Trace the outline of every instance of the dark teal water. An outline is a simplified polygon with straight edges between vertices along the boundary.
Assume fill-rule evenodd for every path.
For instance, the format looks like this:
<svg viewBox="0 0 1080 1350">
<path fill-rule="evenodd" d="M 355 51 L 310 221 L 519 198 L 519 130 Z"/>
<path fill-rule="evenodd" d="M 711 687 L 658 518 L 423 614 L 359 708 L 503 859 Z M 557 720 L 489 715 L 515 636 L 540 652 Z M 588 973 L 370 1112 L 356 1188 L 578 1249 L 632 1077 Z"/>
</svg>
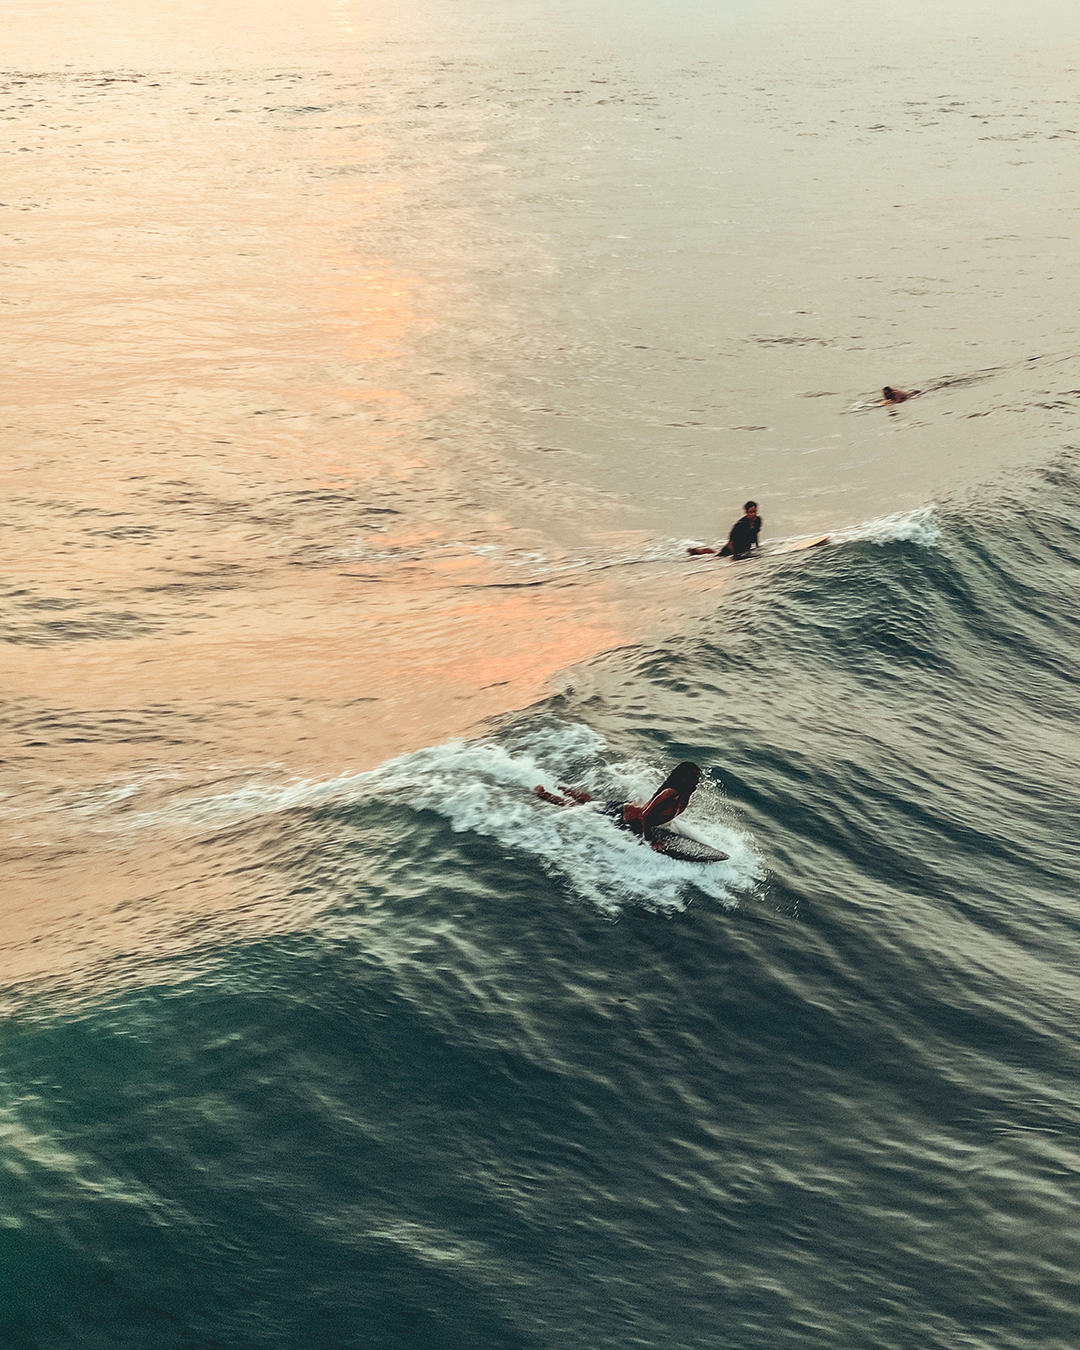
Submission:
<svg viewBox="0 0 1080 1350">
<path fill-rule="evenodd" d="M 303 788 L 273 784 L 184 807 L 195 827 L 285 878 L 299 917 L 292 932 L 245 943 L 197 942 L 189 954 L 98 995 L 31 989 L 8 1020 L 0 1048 L 0 1128 L 4 1132 L 0 1345 L 37 1350 L 137 1347 L 591 1350 L 635 1346 L 737 1350 L 1071 1350 L 1079 1342 L 1080 1122 L 1076 863 L 1080 479 L 1073 454 L 1050 467 L 825 549 L 746 567 L 710 619 L 652 647 L 622 649 L 580 672 L 573 689 L 508 721 L 485 742 L 437 747 L 367 774 Z M 558 812 L 530 795 L 534 782 L 580 781 L 613 795 L 650 782 L 677 758 L 695 758 L 710 775 L 694 814 L 734 858 L 707 873 L 648 853 L 586 813 Z"/>
</svg>

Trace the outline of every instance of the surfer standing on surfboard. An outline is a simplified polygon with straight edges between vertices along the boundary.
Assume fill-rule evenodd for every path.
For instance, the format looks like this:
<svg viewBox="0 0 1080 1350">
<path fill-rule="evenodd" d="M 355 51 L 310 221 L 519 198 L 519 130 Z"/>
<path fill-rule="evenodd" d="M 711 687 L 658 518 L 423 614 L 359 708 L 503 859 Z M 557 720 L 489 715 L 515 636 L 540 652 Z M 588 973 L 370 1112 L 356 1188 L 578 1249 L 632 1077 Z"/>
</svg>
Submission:
<svg viewBox="0 0 1080 1350">
<path fill-rule="evenodd" d="M 701 778 L 701 769 L 691 761 L 678 764 L 651 799 L 643 804 L 608 802 L 602 806 L 602 814 L 611 817 L 618 827 L 625 829 L 643 838 L 658 852 L 666 852 L 664 839 L 655 836 L 655 831 L 668 823 L 686 810 Z M 559 787 L 560 796 L 538 785 L 534 793 L 543 800 L 561 806 L 583 805 L 595 801 L 591 795 L 581 790 Z"/>
<path fill-rule="evenodd" d="M 759 547 L 759 536 L 764 522 L 758 513 L 757 502 L 749 501 L 744 504 L 744 516 L 737 521 L 729 533 L 728 540 L 719 550 L 709 547 L 690 547 L 687 552 L 692 555 L 715 554 L 719 557 L 731 557 L 735 560 L 741 560 L 749 556 L 753 549 Z"/>
</svg>

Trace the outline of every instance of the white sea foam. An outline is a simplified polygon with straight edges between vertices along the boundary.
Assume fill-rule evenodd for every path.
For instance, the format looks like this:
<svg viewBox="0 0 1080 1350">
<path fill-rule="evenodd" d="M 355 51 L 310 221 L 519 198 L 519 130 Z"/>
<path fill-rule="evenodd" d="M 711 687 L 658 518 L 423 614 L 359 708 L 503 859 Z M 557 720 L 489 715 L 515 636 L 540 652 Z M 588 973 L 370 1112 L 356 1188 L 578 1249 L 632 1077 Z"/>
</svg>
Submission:
<svg viewBox="0 0 1080 1350">
<path fill-rule="evenodd" d="M 831 538 L 832 542 L 867 541 L 882 545 L 897 542 L 910 542 L 926 547 L 935 547 L 940 543 L 941 535 L 936 505 L 930 504 L 905 512 L 900 512 L 878 518 L 833 534 Z"/>
<path fill-rule="evenodd" d="M 590 808 L 557 808 L 536 798 L 532 788 L 541 783 L 551 788 L 568 781 L 604 799 L 646 798 L 655 789 L 663 768 L 642 763 L 604 763 L 604 739 L 586 726 L 539 727 L 504 744 L 493 741 L 455 742 L 426 749 L 387 764 L 368 775 L 368 787 L 378 796 L 402 797 L 410 806 L 438 811 L 459 832 L 470 831 L 495 838 L 509 848 L 532 855 L 545 872 L 565 878 L 576 892 L 612 914 L 629 904 L 664 909 L 681 909 L 693 887 L 723 901 L 732 901 L 738 892 L 751 889 L 762 874 L 761 862 L 748 835 L 725 818 L 722 797 L 710 782 L 697 793 L 691 818 L 704 837 L 732 857 L 726 862 L 705 866 L 671 860 L 651 850 Z"/>
<path fill-rule="evenodd" d="M 749 834 L 735 824 L 716 785 L 704 781 L 687 816 L 698 834 L 731 857 L 727 862 L 706 865 L 675 861 L 651 850 L 590 807 L 556 807 L 535 797 L 534 786 L 571 783 L 596 795 L 598 799 L 647 799 L 665 770 L 663 766 L 637 761 L 614 763 L 605 760 L 606 741 L 582 724 L 539 727 L 498 740 L 455 740 L 394 759 L 370 771 L 318 781 L 242 786 L 232 791 L 176 802 L 133 823 L 204 825 L 336 802 L 387 801 L 441 814 L 456 833 L 471 832 L 496 839 L 508 849 L 533 857 L 542 871 L 565 881 L 575 892 L 613 916 L 629 905 L 662 910 L 680 910 L 694 889 L 727 903 L 754 887 L 764 872 Z"/>
</svg>

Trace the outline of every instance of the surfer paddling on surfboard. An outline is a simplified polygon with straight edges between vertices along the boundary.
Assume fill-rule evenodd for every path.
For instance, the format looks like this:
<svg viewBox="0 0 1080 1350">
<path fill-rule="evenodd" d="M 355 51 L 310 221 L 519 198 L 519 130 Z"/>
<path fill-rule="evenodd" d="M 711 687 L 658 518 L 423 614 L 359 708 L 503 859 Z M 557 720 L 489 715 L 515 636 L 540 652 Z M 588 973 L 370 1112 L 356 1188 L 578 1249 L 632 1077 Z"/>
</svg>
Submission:
<svg viewBox="0 0 1080 1350">
<path fill-rule="evenodd" d="M 757 502 L 747 501 L 744 507 L 744 515 L 735 524 L 729 533 L 728 540 L 719 550 L 709 547 L 689 547 L 688 553 L 695 556 L 709 554 L 714 554 L 719 557 L 731 557 L 735 560 L 741 560 L 749 557 L 752 551 L 759 546 L 759 536 L 764 523 L 758 513 Z"/>
<path fill-rule="evenodd" d="M 907 400 L 915 396 L 920 392 L 919 390 L 909 391 L 905 391 L 886 386 L 883 389 L 882 404 L 898 404 Z"/>
<path fill-rule="evenodd" d="M 602 814 L 611 818 L 617 826 L 642 838 L 661 854 L 671 851 L 670 839 L 661 829 L 686 810 L 701 778 L 701 769 L 693 762 L 683 762 L 676 767 L 650 800 L 643 804 L 608 802 L 601 807 Z M 582 790 L 560 787 L 558 793 L 552 793 L 542 786 L 537 786 L 534 793 L 543 800 L 559 806 L 585 805 L 596 799 Z"/>
</svg>

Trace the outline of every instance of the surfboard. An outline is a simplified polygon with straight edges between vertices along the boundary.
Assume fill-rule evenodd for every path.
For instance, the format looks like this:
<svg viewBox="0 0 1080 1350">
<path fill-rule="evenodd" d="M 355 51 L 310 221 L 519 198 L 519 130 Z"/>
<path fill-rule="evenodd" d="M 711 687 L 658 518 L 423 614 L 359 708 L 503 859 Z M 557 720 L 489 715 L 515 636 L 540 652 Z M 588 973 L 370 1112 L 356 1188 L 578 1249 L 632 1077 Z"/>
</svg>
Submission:
<svg viewBox="0 0 1080 1350">
<path fill-rule="evenodd" d="M 735 561 L 746 561 L 759 556 L 771 556 L 805 550 L 822 545 L 828 542 L 831 537 L 828 533 L 804 539 L 775 544 L 766 543 L 760 552 L 754 552 L 743 556 Z M 720 554 L 716 549 L 699 546 L 687 547 L 687 554 L 693 557 L 704 556 L 713 556 L 720 560 Z"/>
<path fill-rule="evenodd" d="M 711 863 L 727 860 L 730 856 L 690 832 L 692 828 L 673 821 L 671 825 L 658 827 L 653 833 L 663 841 L 663 854 L 676 860 L 698 863 Z"/>
<path fill-rule="evenodd" d="M 701 836 L 693 826 L 680 820 L 675 820 L 666 825 L 655 828 L 654 834 L 664 841 L 663 855 L 677 860 L 704 864 L 728 860 L 730 855 L 718 849 Z M 593 800 L 588 807 L 609 818 L 611 804 Z M 648 842 L 638 836 L 636 840 L 646 847 Z"/>
<path fill-rule="evenodd" d="M 788 553 L 820 546 L 828 542 L 831 537 L 828 533 L 806 539 L 790 542 L 779 547 L 775 550 L 780 553 Z"/>
</svg>

